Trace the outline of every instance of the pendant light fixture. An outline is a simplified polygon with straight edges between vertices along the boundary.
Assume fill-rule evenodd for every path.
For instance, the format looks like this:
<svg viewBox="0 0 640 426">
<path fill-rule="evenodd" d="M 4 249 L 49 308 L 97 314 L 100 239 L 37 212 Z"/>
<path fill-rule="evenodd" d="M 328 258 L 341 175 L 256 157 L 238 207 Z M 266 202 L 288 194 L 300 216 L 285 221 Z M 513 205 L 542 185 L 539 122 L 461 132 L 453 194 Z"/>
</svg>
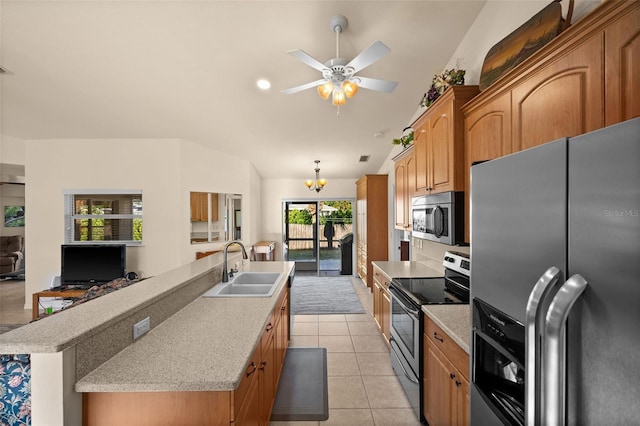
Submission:
<svg viewBox="0 0 640 426">
<path fill-rule="evenodd" d="M 309 190 L 315 190 L 316 192 L 320 192 L 324 187 L 326 185 L 327 181 L 326 179 L 321 179 L 319 176 L 319 170 L 320 172 L 319 166 L 320 160 L 315 160 L 316 165 L 315 172 L 315 181 L 313 180 L 306 180 L 305 183 Z"/>
</svg>

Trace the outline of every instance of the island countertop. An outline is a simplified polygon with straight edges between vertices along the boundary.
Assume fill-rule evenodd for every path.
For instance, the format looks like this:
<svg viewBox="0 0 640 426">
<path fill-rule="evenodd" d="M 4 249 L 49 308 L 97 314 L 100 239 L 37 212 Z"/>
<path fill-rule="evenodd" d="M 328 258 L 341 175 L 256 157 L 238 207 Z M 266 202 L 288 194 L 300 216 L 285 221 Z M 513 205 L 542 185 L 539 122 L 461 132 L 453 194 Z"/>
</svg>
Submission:
<svg viewBox="0 0 640 426">
<path fill-rule="evenodd" d="M 427 278 L 444 276 L 444 273 L 432 267 L 425 263 L 417 261 L 373 261 L 372 263 L 380 268 L 384 274 L 388 276 L 389 279 L 398 278 L 416 278 L 420 277 Z"/>
<path fill-rule="evenodd" d="M 263 331 L 278 298 L 287 285 L 287 279 L 294 267 L 292 262 L 249 262 L 240 271 L 282 272 L 283 276 L 271 297 L 198 298 L 158 326 L 78 381 L 75 386 L 76 392 L 138 392 L 161 391 L 230 391 L 237 388 L 250 358 L 260 341 Z"/>
</svg>

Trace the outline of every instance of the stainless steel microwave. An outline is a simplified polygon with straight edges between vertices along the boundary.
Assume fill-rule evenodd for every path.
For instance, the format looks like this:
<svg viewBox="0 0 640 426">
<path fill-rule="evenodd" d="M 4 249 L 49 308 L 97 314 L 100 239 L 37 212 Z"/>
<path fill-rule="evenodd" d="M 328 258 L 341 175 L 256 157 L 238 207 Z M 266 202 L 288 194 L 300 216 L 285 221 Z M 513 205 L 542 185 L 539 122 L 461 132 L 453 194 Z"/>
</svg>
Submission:
<svg viewBox="0 0 640 426">
<path fill-rule="evenodd" d="M 446 192 L 437 194 L 415 197 L 412 200 L 412 207 L 411 211 L 412 221 L 412 236 L 442 243 L 449 245 L 456 245 L 464 242 L 464 192 Z"/>
</svg>

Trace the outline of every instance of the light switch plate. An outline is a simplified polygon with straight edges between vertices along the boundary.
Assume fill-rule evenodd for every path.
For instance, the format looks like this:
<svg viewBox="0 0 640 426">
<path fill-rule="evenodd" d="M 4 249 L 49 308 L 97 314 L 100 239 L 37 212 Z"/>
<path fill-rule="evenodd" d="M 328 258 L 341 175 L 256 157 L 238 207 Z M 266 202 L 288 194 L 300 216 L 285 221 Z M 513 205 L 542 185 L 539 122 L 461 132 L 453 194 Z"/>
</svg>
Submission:
<svg viewBox="0 0 640 426">
<path fill-rule="evenodd" d="M 133 325 L 133 338 L 134 340 L 138 338 L 150 330 L 150 317 L 146 317 L 146 318 Z"/>
</svg>

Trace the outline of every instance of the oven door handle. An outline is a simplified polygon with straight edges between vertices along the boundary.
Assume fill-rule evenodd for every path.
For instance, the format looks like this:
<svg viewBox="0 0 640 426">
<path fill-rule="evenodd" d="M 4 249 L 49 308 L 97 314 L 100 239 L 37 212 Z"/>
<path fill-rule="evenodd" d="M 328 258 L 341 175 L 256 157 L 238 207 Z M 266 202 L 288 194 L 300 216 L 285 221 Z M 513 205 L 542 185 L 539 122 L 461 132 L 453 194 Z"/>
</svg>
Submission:
<svg viewBox="0 0 640 426">
<path fill-rule="evenodd" d="M 398 356 L 395 350 L 392 348 L 390 352 L 393 353 L 393 354 L 408 380 L 409 380 L 413 383 L 419 385 L 419 380 L 417 380 L 410 375 L 408 373 L 404 367 L 402 363 L 402 361 Z M 394 338 L 390 337 L 389 341 L 390 345 L 394 343 L 397 347 L 398 345 Z"/>
<path fill-rule="evenodd" d="M 403 302 L 404 297 L 399 291 L 392 287 L 388 287 L 393 297 L 394 296 L 397 300 L 397 302 L 403 310 L 415 317 L 419 317 L 419 312 L 418 310 L 414 310 L 409 307 L 404 303 Z"/>
</svg>

